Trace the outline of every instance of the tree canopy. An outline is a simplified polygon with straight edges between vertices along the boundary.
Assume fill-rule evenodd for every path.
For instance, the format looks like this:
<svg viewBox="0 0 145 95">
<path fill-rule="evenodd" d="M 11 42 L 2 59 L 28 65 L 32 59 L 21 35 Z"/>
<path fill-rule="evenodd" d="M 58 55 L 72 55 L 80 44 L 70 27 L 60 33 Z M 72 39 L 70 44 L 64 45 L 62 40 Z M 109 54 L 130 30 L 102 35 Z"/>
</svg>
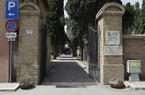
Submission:
<svg viewBox="0 0 145 95">
<path fill-rule="evenodd" d="M 83 38 L 84 40 L 87 36 L 88 29 L 88 25 L 90 24 L 95 26 L 95 17 L 97 13 L 104 4 L 110 2 L 117 2 L 121 4 L 122 4 L 121 0 L 68 0 L 66 7 L 67 13 L 68 11 L 69 19 L 67 23 L 69 27 L 69 30 L 68 31 L 72 33 L 69 33 L 73 35 L 72 44 L 76 46 L 72 46 L 77 48 L 76 44 L 77 46 L 78 44 L 81 48 L 83 45 L 82 46 L 83 42 Z"/>
<path fill-rule="evenodd" d="M 47 26 L 48 34 L 51 36 L 51 40 L 52 52 L 55 58 L 56 57 L 57 57 L 59 53 L 61 53 L 63 50 L 67 37 L 64 31 L 64 19 L 63 4 L 63 0 L 48 0 L 50 8 L 50 9 L 47 13 Z"/>
<path fill-rule="evenodd" d="M 142 9 L 140 13 L 141 13 L 141 33 L 144 34 L 145 32 L 145 0 L 143 0 Z"/>
<path fill-rule="evenodd" d="M 121 0 L 68 0 L 68 1 L 65 8 L 67 11 L 69 16 L 70 17 L 65 20 L 64 19 L 63 4 L 63 0 L 48 0 L 50 8 L 50 9 L 47 14 L 47 22 L 48 34 L 51 35 L 52 47 L 53 55 L 57 56 L 63 49 L 64 46 L 67 39 L 67 36 L 64 31 L 64 24 L 66 23 L 68 26 L 68 33 L 71 37 L 71 41 L 73 50 L 71 51 L 75 52 L 77 48 L 77 46 L 79 46 L 83 48 L 83 40 L 87 38 L 88 29 L 88 25 L 90 24 L 95 26 L 95 17 L 97 13 L 105 3 L 112 2 L 117 2 L 121 4 L 122 4 Z M 140 6 L 138 2 L 134 5 L 132 5 L 129 3 L 128 3 L 124 6 L 126 10 L 125 14 L 123 17 L 123 33 L 126 34 L 141 34 L 145 33 L 145 0 L 143 0 L 142 8 L 140 8 Z"/>
<path fill-rule="evenodd" d="M 123 17 L 123 33 L 126 34 L 144 34 L 145 32 L 145 0 L 143 0 L 142 8 L 140 8 L 140 6 L 139 2 L 136 2 L 135 5 L 130 5 L 132 4 L 128 3 L 124 6 L 126 10 L 125 15 Z"/>
</svg>

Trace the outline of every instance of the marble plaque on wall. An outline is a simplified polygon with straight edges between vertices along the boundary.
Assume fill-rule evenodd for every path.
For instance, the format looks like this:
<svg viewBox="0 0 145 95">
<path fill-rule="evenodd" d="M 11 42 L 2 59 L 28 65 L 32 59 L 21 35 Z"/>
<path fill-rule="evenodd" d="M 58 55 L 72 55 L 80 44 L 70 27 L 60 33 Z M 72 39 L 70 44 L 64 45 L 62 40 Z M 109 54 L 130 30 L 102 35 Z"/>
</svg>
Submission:
<svg viewBox="0 0 145 95">
<path fill-rule="evenodd" d="M 105 46 L 104 49 L 104 55 L 108 56 L 106 55 L 113 55 L 111 56 L 115 55 L 113 56 L 122 55 L 123 55 L 123 51 L 122 46 Z"/>
<path fill-rule="evenodd" d="M 109 45 L 119 45 L 120 43 L 120 31 L 107 31 L 106 34 L 106 44 Z"/>
</svg>

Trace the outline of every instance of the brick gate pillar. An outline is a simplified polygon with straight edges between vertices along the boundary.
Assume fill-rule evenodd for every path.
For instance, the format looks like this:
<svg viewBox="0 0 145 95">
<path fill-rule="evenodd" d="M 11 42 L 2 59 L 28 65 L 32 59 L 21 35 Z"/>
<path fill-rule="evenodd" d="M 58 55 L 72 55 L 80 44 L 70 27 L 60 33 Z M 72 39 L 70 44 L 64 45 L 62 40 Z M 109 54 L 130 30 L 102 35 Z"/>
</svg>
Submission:
<svg viewBox="0 0 145 95">
<path fill-rule="evenodd" d="M 125 10 L 120 4 L 116 3 L 106 3 L 103 8 L 97 13 L 96 18 L 98 24 L 98 28 L 99 38 L 98 37 L 99 43 L 99 54 L 100 72 L 100 82 L 103 84 L 107 84 L 109 80 L 113 78 L 117 78 L 124 79 L 124 71 L 123 58 L 122 35 L 122 17 L 125 11 Z"/>
<path fill-rule="evenodd" d="M 19 28 L 19 34 L 18 38 L 19 42 L 18 49 L 18 66 L 17 75 L 18 81 L 21 81 L 21 78 L 26 75 L 31 76 L 34 82 L 34 84 L 39 84 L 40 78 L 40 51 L 41 43 L 40 36 L 41 38 L 40 27 L 40 11 L 38 6 L 33 3 L 27 2 L 29 3 L 24 3 L 20 5 Z"/>
</svg>

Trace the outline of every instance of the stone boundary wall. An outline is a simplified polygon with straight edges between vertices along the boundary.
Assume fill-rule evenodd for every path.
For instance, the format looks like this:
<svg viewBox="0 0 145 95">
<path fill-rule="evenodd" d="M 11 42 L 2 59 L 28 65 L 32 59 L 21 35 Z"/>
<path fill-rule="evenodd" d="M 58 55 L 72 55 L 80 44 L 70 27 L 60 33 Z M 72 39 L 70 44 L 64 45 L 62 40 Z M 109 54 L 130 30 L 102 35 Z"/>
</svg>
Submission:
<svg viewBox="0 0 145 95">
<path fill-rule="evenodd" d="M 140 79 L 143 80 L 145 80 L 145 35 L 123 35 L 123 61 L 125 68 L 125 76 L 126 80 L 128 78 L 128 74 L 126 72 L 126 61 L 129 60 L 141 60 L 141 65 L 142 69 L 141 67 L 142 71 L 141 69 L 142 73 L 140 75 Z"/>
</svg>

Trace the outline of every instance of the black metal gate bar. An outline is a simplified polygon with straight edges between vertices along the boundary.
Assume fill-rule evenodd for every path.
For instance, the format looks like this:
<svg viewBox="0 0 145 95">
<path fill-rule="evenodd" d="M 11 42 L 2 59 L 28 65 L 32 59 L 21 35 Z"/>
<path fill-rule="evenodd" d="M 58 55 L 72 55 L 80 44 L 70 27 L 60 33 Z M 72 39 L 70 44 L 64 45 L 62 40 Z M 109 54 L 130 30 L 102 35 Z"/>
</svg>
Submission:
<svg viewBox="0 0 145 95">
<path fill-rule="evenodd" d="M 89 25 L 88 30 L 88 47 L 89 55 L 88 53 L 89 57 L 89 75 L 95 80 L 99 82 L 100 80 L 100 73 L 99 75 L 100 71 L 100 67 L 98 63 L 98 32 L 96 27 L 92 25 Z"/>
</svg>

